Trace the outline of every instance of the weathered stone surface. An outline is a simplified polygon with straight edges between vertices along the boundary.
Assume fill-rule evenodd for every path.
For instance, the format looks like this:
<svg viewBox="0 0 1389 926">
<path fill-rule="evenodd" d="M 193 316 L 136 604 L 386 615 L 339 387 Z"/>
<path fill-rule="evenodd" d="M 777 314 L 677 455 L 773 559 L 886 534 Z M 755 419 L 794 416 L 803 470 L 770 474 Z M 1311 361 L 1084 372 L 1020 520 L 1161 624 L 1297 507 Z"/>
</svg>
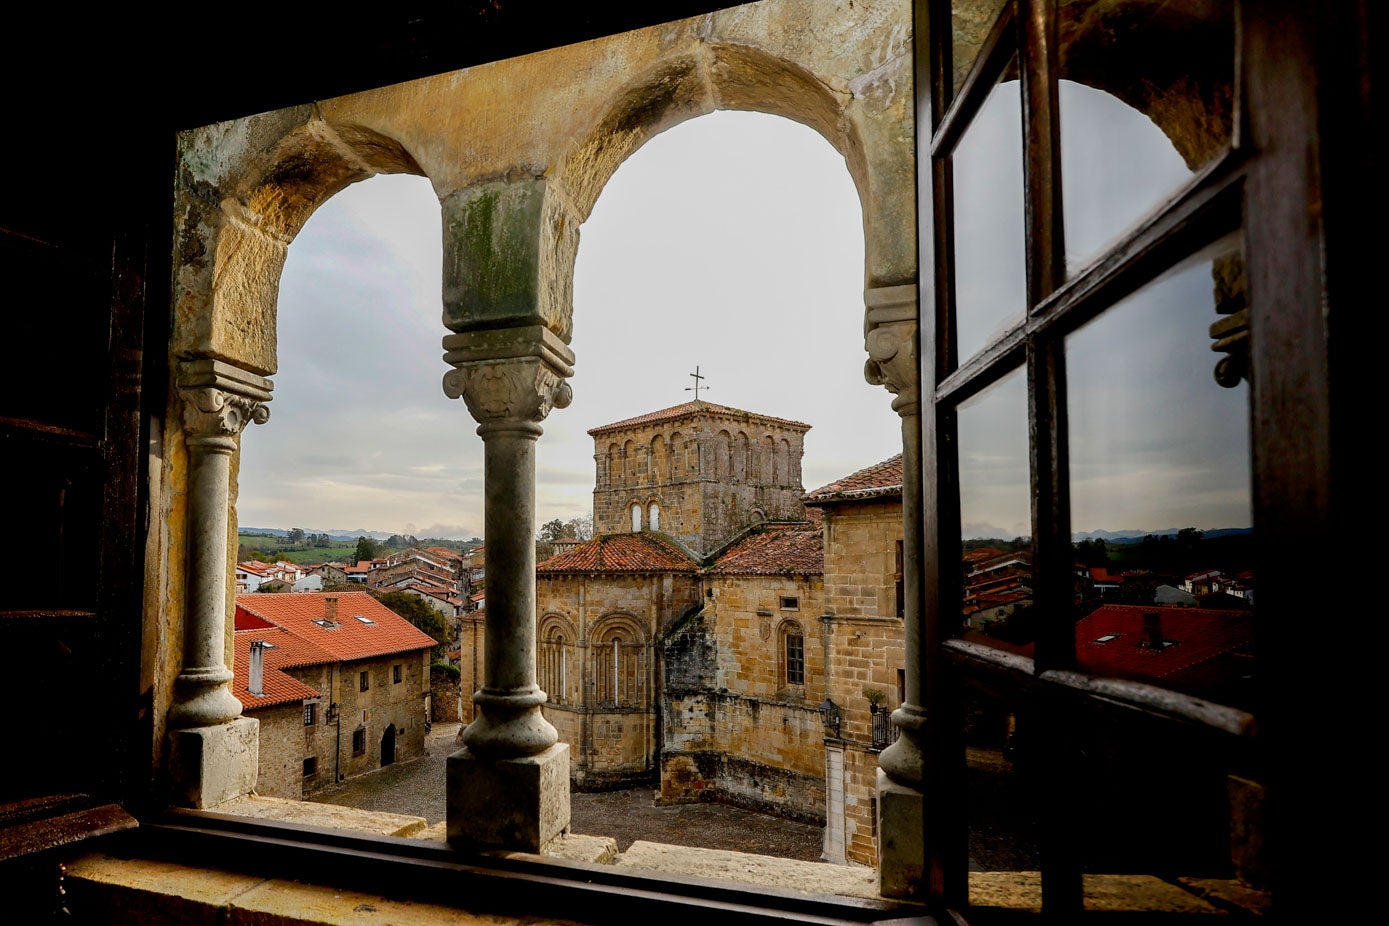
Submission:
<svg viewBox="0 0 1389 926">
<path fill-rule="evenodd" d="M 254 789 L 257 773 L 259 724 L 255 719 L 242 717 L 230 722 L 214 726 L 188 728 L 170 733 L 169 767 L 178 799 L 188 807 L 207 808 L 250 793 Z"/>
<path fill-rule="evenodd" d="M 447 758 L 447 834 L 450 844 L 471 848 L 500 848 L 537 852 L 568 828 L 570 816 L 569 783 L 569 745 L 559 742 L 537 755 L 514 759 L 488 760 L 474 755 L 465 747 Z"/>
<path fill-rule="evenodd" d="M 925 842 L 922 826 L 923 794 L 895 782 L 879 768 L 877 775 L 879 836 L 881 849 L 878 871 L 878 887 L 883 896 L 908 899 L 920 899 L 925 897 L 924 870 L 923 866 Z"/>
<path fill-rule="evenodd" d="M 427 828 L 424 818 L 408 815 L 365 810 L 322 803 L 292 800 L 256 795 L 249 795 L 225 802 L 216 807 L 217 812 L 266 820 L 292 823 L 297 825 L 356 831 L 378 835 L 401 837 L 417 837 Z"/>
<path fill-rule="evenodd" d="M 699 877 L 735 881 L 802 892 L 878 898 L 875 875 L 871 868 L 802 861 L 755 855 L 728 850 L 705 849 L 637 841 L 617 859 L 615 865 Z"/>
</svg>

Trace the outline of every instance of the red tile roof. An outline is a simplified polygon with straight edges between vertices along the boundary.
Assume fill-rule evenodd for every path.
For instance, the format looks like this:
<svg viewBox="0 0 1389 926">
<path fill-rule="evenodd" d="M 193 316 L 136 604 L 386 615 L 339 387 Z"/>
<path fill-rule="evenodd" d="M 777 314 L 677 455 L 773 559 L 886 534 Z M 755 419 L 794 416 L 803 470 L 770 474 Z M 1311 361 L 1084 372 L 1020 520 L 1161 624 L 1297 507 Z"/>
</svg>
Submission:
<svg viewBox="0 0 1389 926">
<path fill-rule="evenodd" d="M 245 709 L 251 710 L 295 702 L 321 696 L 317 690 L 282 671 L 282 667 L 335 661 L 328 654 L 317 650 L 320 659 L 310 658 L 315 648 L 278 627 L 240 630 L 234 634 L 234 668 L 233 691 Z M 263 696 L 252 695 L 249 689 L 250 644 L 257 639 L 274 647 L 264 649 L 262 689 Z"/>
<path fill-rule="evenodd" d="M 698 568 L 698 563 L 688 554 L 657 534 L 643 532 L 601 535 L 549 558 L 536 566 L 539 573 L 614 572 L 636 573 L 673 572 L 694 573 Z"/>
<path fill-rule="evenodd" d="M 765 422 L 792 429 L 810 430 L 811 425 L 801 422 L 769 416 L 698 400 L 593 428 L 587 432 L 590 436 L 596 436 L 607 432 L 701 415 L 718 415 L 739 417 L 751 421 Z"/>
<path fill-rule="evenodd" d="M 710 574 L 735 575 L 823 575 L 824 561 L 822 531 L 800 524 L 783 525 L 764 525 L 734 543 L 705 571 Z"/>
<path fill-rule="evenodd" d="M 237 625 L 241 626 L 243 612 L 270 622 L 331 655 L 336 661 L 352 661 L 396 653 L 416 651 L 433 647 L 437 642 L 365 592 L 338 592 L 334 593 L 250 593 L 237 596 Z M 324 627 L 313 622 L 327 616 L 326 599 L 337 598 L 337 615 L 335 626 Z M 360 615 L 374 622 L 369 624 L 355 618 Z"/>
<path fill-rule="evenodd" d="M 902 466 L 902 456 L 899 454 L 876 465 L 860 470 L 804 495 L 803 502 L 807 505 L 821 505 L 877 497 L 897 496 L 901 494 L 903 481 Z"/>
<path fill-rule="evenodd" d="M 1236 657 L 1251 644 L 1253 631 L 1253 611 L 1176 607 L 1117 605 L 1102 606 L 1076 623 L 1076 655 L 1078 669 L 1091 674 L 1167 684 L 1184 690 L 1193 687 L 1186 683 L 1199 679 L 1203 666 L 1226 657 Z M 1144 614 L 1158 614 L 1162 638 L 1175 644 L 1161 649 L 1148 648 Z M 1102 643 L 1095 641 L 1113 634 L 1115 638 Z"/>
</svg>

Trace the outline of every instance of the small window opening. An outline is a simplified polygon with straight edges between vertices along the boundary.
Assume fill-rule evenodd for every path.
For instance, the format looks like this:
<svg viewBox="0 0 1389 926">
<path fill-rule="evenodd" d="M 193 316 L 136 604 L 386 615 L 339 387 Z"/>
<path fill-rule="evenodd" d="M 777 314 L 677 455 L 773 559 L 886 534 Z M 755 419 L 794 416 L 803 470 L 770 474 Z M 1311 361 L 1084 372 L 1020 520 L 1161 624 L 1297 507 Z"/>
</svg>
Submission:
<svg viewBox="0 0 1389 926">
<path fill-rule="evenodd" d="M 392 676 L 393 683 L 402 683 L 402 664 L 395 664 L 392 668 Z"/>
<path fill-rule="evenodd" d="M 311 777 L 317 774 L 317 758 L 312 756 L 303 759 L 303 777 Z"/>
<path fill-rule="evenodd" d="M 369 673 L 364 670 L 359 673 L 359 692 L 365 692 L 369 690 Z"/>
<path fill-rule="evenodd" d="M 359 727 L 352 733 L 352 751 L 354 756 L 359 756 L 365 754 L 366 750 L 366 732 L 365 728 Z"/>
<path fill-rule="evenodd" d="M 794 596 L 782 596 L 780 599 L 780 609 L 785 610 L 798 610 L 799 602 L 798 597 Z"/>
<path fill-rule="evenodd" d="M 304 704 L 303 715 L 303 726 L 310 726 L 316 724 L 317 710 L 316 712 L 317 705 L 310 702 Z"/>
</svg>

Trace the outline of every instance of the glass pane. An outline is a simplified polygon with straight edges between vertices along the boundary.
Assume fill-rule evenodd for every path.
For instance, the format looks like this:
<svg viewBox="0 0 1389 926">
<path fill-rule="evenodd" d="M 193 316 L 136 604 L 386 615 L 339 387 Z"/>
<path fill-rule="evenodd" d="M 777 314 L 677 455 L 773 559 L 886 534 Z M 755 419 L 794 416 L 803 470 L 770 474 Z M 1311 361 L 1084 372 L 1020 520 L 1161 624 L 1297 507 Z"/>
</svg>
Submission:
<svg viewBox="0 0 1389 926">
<path fill-rule="evenodd" d="M 1019 370 L 960 406 L 958 414 L 963 590 L 962 614 L 965 637 L 1020 652 L 1033 641 L 1029 451 L 1025 376 Z"/>
<path fill-rule="evenodd" d="M 952 51 L 953 88 L 958 92 L 977 58 L 994 22 L 1009 0 L 955 0 L 951 4 Z"/>
<path fill-rule="evenodd" d="M 966 797 L 968 833 L 969 900 L 972 906 L 1035 909 L 1040 906 L 1039 808 L 1044 796 L 1037 784 L 1038 759 L 1047 753 L 1046 744 L 1038 738 L 1036 716 L 1016 697 L 972 686 L 965 689 Z"/>
<path fill-rule="evenodd" d="M 1024 234 L 1023 152 L 1019 83 L 1015 79 L 997 84 L 953 152 L 955 299 L 959 361 L 963 361 L 1020 318 L 1026 307 L 1026 288 Z"/>
<path fill-rule="evenodd" d="M 1243 269 L 1237 242 L 1232 239 L 1143 288 L 1067 339 L 1072 515 L 1077 567 L 1077 662 L 1081 671 L 1147 682 L 1219 702 L 1248 707 L 1252 672 L 1254 588 L 1247 384 L 1236 375 L 1223 387 L 1213 374 L 1221 356 L 1211 350 L 1211 325 L 1238 328 L 1243 314 L 1218 315 L 1243 304 Z M 1242 365 L 1244 354 L 1237 339 L 1232 360 L 1224 364 Z"/>
<path fill-rule="evenodd" d="M 1060 100 L 1063 188 L 1067 267 L 1076 271 L 1187 182 L 1195 172 L 1228 148 L 1231 139 L 1234 47 L 1232 3 L 1227 0 L 1190 4 L 1155 4 L 1142 0 L 1076 0 L 1062 4 L 1060 26 Z"/>
</svg>

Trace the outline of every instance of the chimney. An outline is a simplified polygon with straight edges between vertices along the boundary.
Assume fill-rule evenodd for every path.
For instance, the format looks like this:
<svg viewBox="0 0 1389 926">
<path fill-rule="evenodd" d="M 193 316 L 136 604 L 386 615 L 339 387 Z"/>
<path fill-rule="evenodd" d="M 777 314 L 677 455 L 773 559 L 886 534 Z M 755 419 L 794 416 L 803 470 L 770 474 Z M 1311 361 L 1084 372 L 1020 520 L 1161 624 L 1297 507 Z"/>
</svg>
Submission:
<svg viewBox="0 0 1389 926">
<path fill-rule="evenodd" d="M 1143 616 L 1145 641 L 1143 645 L 1147 648 L 1155 650 L 1160 650 L 1164 648 L 1164 642 L 1161 624 L 1161 615 L 1157 612 L 1145 612 Z"/>
<path fill-rule="evenodd" d="M 263 662 L 264 642 L 259 640 L 251 641 L 248 669 L 248 689 L 251 694 L 258 697 L 264 696 L 263 683 Z"/>
<path fill-rule="evenodd" d="M 338 615 L 338 598 L 335 596 L 329 596 L 324 598 L 325 604 L 325 619 L 336 624 Z"/>
</svg>

